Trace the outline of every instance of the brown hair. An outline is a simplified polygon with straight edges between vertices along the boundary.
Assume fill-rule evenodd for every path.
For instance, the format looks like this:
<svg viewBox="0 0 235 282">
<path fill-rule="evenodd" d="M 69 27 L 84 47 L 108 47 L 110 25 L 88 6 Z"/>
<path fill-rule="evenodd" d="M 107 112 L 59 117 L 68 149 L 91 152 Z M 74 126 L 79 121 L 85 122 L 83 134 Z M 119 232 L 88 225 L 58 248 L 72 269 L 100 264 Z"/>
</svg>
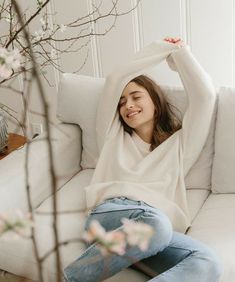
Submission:
<svg viewBox="0 0 235 282">
<path fill-rule="evenodd" d="M 150 151 L 154 150 L 154 149 L 174 133 L 182 127 L 182 123 L 173 111 L 172 108 L 174 107 L 178 112 L 179 110 L 177 108 L 169 103 L 160 87 L 150 78 L 144 75 L 140 75 L 129 82 L 134 82 L 140 86 L 145 88 L 149 94 L 152 100 L 155 107 L 154 122 L 154 126 L 152 138 L 151 142 Z M 132 135 L 133 129 L 126 124 L 119 114 L 119 118 L 123 126 L 125 131 Z"/>
</svg>

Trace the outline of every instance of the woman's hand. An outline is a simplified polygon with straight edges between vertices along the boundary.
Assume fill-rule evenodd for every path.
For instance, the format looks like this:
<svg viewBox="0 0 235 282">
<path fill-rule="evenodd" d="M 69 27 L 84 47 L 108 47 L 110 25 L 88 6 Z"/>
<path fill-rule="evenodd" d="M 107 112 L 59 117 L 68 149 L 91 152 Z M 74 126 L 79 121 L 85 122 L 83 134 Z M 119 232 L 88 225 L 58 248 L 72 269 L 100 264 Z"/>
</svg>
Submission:
<svg viewBox="0 0 235 282">
<path fill-rule="evenodd" d="M 181 47 L 185 46 L 184 41 L 182 39 L 178 38 L 167 37 L 163 39 L 165 40 L 163 41 L 167 41 L 165 42 L 176 44 L 176 45 Z"/>
<path fill-rule="evenodd" d="M 184 41 L 179 38 L 175 38 L 168 37 L 164 38 L 164 40 L 165 41 L 169 43 L 175 44 L 176 45 L 180 48 L 185 46 Z M 177 71 L 177 68 L 172 57 L 171 56 L 170 54 L 166 59 L 167 62 L 171 70 L 176 71 Z"/>
</svg>

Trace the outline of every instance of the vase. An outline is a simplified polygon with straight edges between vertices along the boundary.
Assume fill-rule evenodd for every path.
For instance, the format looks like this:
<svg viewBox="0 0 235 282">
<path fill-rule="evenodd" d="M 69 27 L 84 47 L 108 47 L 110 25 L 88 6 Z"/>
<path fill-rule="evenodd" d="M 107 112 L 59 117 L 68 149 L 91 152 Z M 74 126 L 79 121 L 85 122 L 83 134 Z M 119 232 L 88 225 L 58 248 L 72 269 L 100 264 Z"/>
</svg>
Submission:
<svg viewBox="0 0 235 282">
<path fill-rule="evenodd" d="M 6 118 L 2 112 L 0 110 L 0 153 L 3 153 L 5 150 L 7 146 L 8 139 L 7 124 Z"/>
</svg>

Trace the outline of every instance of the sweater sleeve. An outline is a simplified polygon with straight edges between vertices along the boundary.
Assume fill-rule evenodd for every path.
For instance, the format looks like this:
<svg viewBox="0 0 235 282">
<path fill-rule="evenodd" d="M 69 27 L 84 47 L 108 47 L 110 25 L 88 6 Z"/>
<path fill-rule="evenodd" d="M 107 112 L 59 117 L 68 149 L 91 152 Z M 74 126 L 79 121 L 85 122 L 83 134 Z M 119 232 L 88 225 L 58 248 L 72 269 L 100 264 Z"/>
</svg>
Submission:
<svg viewBox="0 0 235 282">
<path fill-rule="evenodd" d="M 188 172 L 198 157 L 206 141 L 209 131 L 213 112 L 216 98 L 216 93 L 211 79 L 195 59 L 190 51 L 186 48 L 181 48 L 180 50 L 171 54 L 171 56 L 175 64 L 177 70 L 181 78 L 186 93 L 188 98 L 188 105 L 182 121 L 182 142 L 184 165 L 184 176 L 186 176 Z"/>
<path fill-rule="evenodd" d="M 115 118 L 116 111 L 121 94 L 126 84 L 132 79 L 137 76 L 141 74 L 148 68 L 153 67 L 158 64 L 169 56 L 173 51 L 179 50 L 179 46 L 174 44 L 161 41 L 155 41 L 141 50 L 140 52 L 136 53 L 130 61 L 123 65 L 115 69 L 112 73 L 107 76 L 103 92 L 99 100 L 97 114 L 96 129 L 97 141 L 99 152 L 101 151 L 107 137 L 113 127 L 116 130 L 119 126 L 113 126 L 115 122 L 117 123 L 119 119 Z"/>
</svg>

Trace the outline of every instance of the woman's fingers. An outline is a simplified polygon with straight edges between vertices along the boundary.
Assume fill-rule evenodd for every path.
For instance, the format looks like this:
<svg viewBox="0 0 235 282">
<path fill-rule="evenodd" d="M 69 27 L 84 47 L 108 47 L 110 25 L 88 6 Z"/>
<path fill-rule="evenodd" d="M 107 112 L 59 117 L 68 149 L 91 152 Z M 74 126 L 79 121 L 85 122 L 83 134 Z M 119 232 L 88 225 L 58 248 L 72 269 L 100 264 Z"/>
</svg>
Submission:
<svg viewBox="0 0 235 282">
<path fill-rule="evenodd" d="M 178 38 L 166 37 L 165 39 L 164 37 L 164 41 L 175 44 L 180 46 L 184 46 L 184 44 L 183 40 L 180 39 L 182 38 Z"/>
<path fill-rule="evenodd" d="M 163 39 L 165 40 L 165 41 L 173 43 L 174 39 L 175 38 L 167 37 Z"/>
</svg>

